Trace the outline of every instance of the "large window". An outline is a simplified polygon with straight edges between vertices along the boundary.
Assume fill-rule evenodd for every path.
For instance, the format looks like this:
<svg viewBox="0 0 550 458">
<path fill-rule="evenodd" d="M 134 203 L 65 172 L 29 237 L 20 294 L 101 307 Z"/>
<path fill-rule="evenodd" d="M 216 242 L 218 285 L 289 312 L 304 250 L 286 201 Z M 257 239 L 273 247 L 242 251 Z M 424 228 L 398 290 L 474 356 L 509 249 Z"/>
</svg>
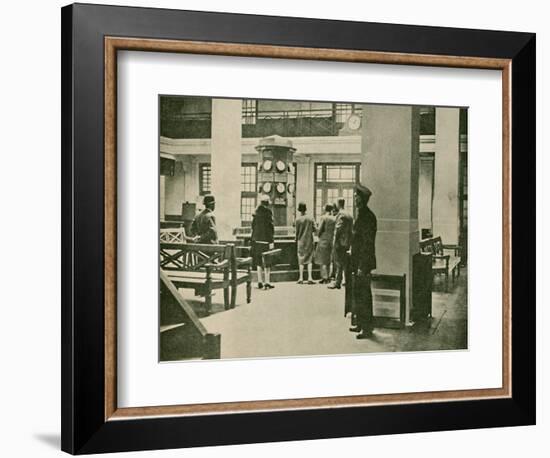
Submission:
<svg viewBox="0 0 550 458">
<path fill-rule="evenodd" d="M 327 204 L 334 204 L 342 197 L 345 201 L 345 207 L 347 211 L 355 215 L 354 189 L 355 184 L 358 183 L 360 174 L 360 163 L 316 163 L 315 168 L 315 219 L 324 213 L 324 206 Z"/>
<path fill-rule="evenodd" d="M 199 191 L 200 195 L 205 195 L 211 193 L 211 164 L 199 164 Z"/>
<path fill-rule="evenodd" d="M 257 163 L 244 163 L 241 167 L 241 221 L 243 225 L 248 225 L 251 223 L 253 214 L 257 203 Z"/>
<path fill-rule="evenodd" d="M 257 116 L 257 101 L 253 99 L 242 99 L 242 124 L 248 125 L 252 124 L 256 124 Z"/>
</svg>

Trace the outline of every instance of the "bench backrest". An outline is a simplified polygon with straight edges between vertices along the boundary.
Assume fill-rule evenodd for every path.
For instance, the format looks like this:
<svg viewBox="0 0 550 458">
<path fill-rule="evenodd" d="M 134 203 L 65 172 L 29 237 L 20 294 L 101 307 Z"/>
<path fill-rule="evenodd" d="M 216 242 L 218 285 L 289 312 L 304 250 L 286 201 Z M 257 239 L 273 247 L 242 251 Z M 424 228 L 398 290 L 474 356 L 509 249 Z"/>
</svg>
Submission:
<svg viewBox="0 0 550 458">
<path fill-rule="evenodd" d="M 160 243 L 185 243 L 184 236 L 184 228 L 160 228 Z"/>
<path fill-rule="evenodd" d="M 160 242 L 160 268 L 164 270 L 172 270 L 199 271 L 204 269 L 207 264 L 217 264 L 227 259 L 231 259 L 232 249 L 232 245 L 197 244 L 193 243 L 166 243 Z"/>
<path fill-rule="evenodd" d="M 395 275 L 371 274 L 371 286 L 374 297 L 374 306 L 376 306 L 376 296 L 377 290 L 393 290 L 399 292 L 399 320 L 402 326 L 405 324 L 406 304 L 406 275 Z"/>
<path fill-rule="evenodd" d="M 371 288 L 373 295 L 373 310 L 375 319 L 388 317 L 381 317 L 376 315 L 377 302 L 380 296 L 385 296 L 383 292 L 388 290 L 398 292 L 393 296 L 397 296 L 395 303 L 398 307 L 398 320 L 394 320 L 394 323 L 401 327 L 405 325 L 406 311 L 406 275 L 393 275 L 377 274 L 373 273 L 371 276 Z M 346 280 L 345 303 L 344 315 L 353 311 L 353 304 L 355 300 L 353 289 L 355 288 L 356 280 L 355 275 L 348 269 L 350 281 Z M 395 306 L 391 307 L 395 310 Z M 388 324 L 391 320 L 387 320 Z"/>
</svg>

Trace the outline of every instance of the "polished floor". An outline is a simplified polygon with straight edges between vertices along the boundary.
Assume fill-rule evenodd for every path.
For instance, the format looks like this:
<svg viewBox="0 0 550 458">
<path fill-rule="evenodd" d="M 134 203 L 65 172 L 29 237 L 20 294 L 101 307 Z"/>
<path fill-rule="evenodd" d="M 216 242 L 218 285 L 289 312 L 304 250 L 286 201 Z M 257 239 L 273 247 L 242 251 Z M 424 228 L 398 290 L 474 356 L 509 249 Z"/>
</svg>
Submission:
<svg viewBox="0 0 550 458">
<path fill-rule="evenodd" d="M 274 289 L 268 291 L 253 289 L 252 302 L 246 305 L 244 285 L 239 288 L 236 309 L 223 310 L 223 295 L 219 289 L 213 299 L 212 315 L 200 318 L 208 331 L 221 334 L 221 358 L 246 358 L 345 354 L 379 352 L 442 350 L 458 350 L 467 348 L 467 282 L 466 269 L 463 269 L 460 277 L 448 293 L 444 292 L 440 282 L 436 282 L 432 298 L 432 309 L 433 317 L 429 322 L 408 326 L 402 329 L 375 328 L 373 338 L 366 340 L 357 340 L 354 333 L 349 332 L 350 318 L 343 315 L 344 290 L 328 290 L 325 285 L 301 285 L 291 282 L 276 283 Z M 188 290 L 180 291 L 200 314 L 201 302 Z"/>
</svg>

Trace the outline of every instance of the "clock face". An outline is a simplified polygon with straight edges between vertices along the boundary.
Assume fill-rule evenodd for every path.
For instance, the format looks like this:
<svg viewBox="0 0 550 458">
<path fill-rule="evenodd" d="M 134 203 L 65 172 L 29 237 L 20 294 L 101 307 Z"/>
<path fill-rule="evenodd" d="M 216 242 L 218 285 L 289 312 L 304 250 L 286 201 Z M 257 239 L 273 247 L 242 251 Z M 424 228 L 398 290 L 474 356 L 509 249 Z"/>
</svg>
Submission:
<svg viewBox="0 0 550 458">
<path fill-rule="evenodd" d="M 286 168 L 285 164 L 282 160 L 278 160 L 276 163 L 276 167 L 279 172 L 282 172 L 286 170 Z"/>
<path fill-rule="evenodd" d="M 280 194 L 281 194 L 285 191 L 285 187 L 284 183 L 278 183 L 276 187 L 277 192 Z"/>
<path fill-rule="evenodd" d="M 272 186 L 270 182 L 265 182 L 267 183 L 264 183 L 262 188 L 265 193 L 269 193 L 271 190 Z"/>
<path fill-rule="evenodd" d="M 273 165 L 271 160 L 268 159 L 263 162 L 263 168 L 266 172 L 267 171 L 271 170 L 272 166 Z"/>
<path fill-rule="evenodd" d="M 361 119 L 358 115 L 352 114 L 348 119 L 347 124 L 349 129 L 354 130 L 358 130 L 361 125 Z"/>
<path fill-rule="evenodd" d="M 294 185 L 292 184 L 288 184 L 288 191 L 291 195 L 294 191 Z"/>
</svg>

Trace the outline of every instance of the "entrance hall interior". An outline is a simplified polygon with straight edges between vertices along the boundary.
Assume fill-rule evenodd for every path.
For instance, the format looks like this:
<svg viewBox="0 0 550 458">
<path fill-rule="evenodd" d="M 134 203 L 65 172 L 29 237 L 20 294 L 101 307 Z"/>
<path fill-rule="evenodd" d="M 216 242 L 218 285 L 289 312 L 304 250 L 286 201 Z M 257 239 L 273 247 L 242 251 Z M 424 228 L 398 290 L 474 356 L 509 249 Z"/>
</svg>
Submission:
<svg viewBox="0 0 550 458">
<path fill-rule="evenodd" d="M 209 98 L 205 97 L 161 96 L 160 100 L 160 135 L 160 361 L 206 358 L 248 358 L 409 351 L 459 350 L 467 348 L 468 307 L 467 300 L 467 108 L 407 106 L 325 102 Z M 349 272 L 342 289 L 329 289 L 319 282 L 319 266 L 313 262 L 313 284 L 298 284 L 298 264 L 294 225 L 299 201 L 305 204 L 309 215 L 318 223 L 326 205 L 344 199 L 346 211 L 356 218 L 354 187 L 359 182 L 373 191 L 369 206 L 377 218 L 376 250 L 377 264 L 372 283 L 375 321 L 375 331 L 371 339 L 357 340 L 349 330 L 354 314 L 345 313 L 352 281 Z M 252 217 L 264 193 L 269 195 L 275 226 L 274 255 L 265 261 L 271 268 L 272 290 L 259 289 L 255 271 L 248 262 Z M 184 238 L 191 236 L 191 224 L 202 208 L 205 195 L 215 196 L 215 215 L 218 243 L 206 248 Z"/>
</svg>

